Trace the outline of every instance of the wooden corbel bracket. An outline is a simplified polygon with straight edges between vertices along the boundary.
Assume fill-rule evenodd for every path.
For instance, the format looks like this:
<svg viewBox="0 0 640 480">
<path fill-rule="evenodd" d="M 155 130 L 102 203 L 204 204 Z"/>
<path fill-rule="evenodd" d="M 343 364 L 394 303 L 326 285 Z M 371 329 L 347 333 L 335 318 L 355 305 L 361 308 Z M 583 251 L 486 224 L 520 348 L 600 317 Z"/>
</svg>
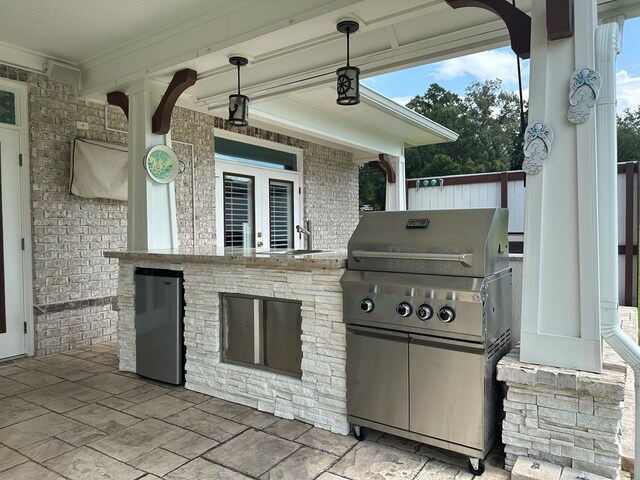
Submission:
<svg viewBox="0 0 640 480">
<path fill-rule="evenodd" d="M 573 37 L 574 0 L 546 0 L 546 19 L 548 36 L 549 40 L 554 40 Z"/>
<path fill-rule="evenodd" d="M 152 133 L 157 134 L 165 134 L 169 132 L 170 128 L 171 115 L 174 107 L 180 95 L 189 87 L 195 84 L 197 77 L 197 72 L 190 69 L 183 69 L 175 73 L 152 118 Z"/>
<path fill-rule="evenodd" d="M 387 182 L 388 183 L 392 184 L 396 183 L 396 175 L 392 165 L 389 160 L 388 155 L 380 153 L 378 160 L 368 162 L 368 166 L 369 166 L 381 172 L 384 176 Z"/>
<path fill-rule="evenodd" d="M 515 7 L 506 0 L 445 0 L 448 5 L 454 9 L 466 7 L 476 7 L 488 10 L 498 15 L 506 25 L 509 33 L 512 49 L 521 59 L 528 59 L 530 55 L 531 33 L 531 18 L 527 14 Z M 558 0 L 552 0 L 553 3 Z"/>
<path fill-rule="evenodd" d="M 107 94 L 107 101 L 109 105 L 120 107 L 123 111 L 128 121 L 129 106 L 128 97 L 124 92 L 119 91 L 115 91 Z"/>
</svg>

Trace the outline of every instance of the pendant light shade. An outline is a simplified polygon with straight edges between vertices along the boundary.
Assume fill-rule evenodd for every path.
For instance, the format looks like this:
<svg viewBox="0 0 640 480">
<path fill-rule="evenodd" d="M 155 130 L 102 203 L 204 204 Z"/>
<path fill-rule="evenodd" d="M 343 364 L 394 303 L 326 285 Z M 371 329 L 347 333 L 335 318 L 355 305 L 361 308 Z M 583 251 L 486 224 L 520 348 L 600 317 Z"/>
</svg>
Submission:
<svg viewBox="0 0 640 480">
<path fill-rule="evenodd" d="M 337 80 L 337 90 L 338 96 L 336 102 L 340 105 L 355 105 L 360 103 L 359 90 L 359 80 L 360 70 L 358 67 L 350 66 L 350 46 L 349 41 L 351 33 L 355 33 L 359 28 L 358 22 L 354 20 L 344 20 L 337 23 L 337 30 L 341 33 L 346 33 L 347 49 L 347 65 L 336 70 Z"/>
<path fill-rule="evenodd" d="M 237 69 L 237 94 L 233 94 L 229 95 L 229 112 L 228 123 L 234 126 L 244 127 L 248 125 L 248 112 L 249 99 L 246 95 L 242 95 L 240 91 L 240 67 L 248 64 L 248 60 L 244 57 L 234 56 L 229 59 L 229 61 L 232 65 L 236 65 Z"/>
</svg>

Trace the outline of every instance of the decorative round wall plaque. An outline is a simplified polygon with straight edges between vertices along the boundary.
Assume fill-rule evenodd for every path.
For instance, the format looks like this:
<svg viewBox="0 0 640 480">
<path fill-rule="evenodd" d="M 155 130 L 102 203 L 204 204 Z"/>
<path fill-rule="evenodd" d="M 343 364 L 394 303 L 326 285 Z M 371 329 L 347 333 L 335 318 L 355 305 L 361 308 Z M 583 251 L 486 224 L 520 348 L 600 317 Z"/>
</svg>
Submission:
<svg viewBox="0 0 640 480">
<path fill-rule="evenodd" d="M 144 166 L 149 176 L 156 182 L 165 184 L 173 181 L 179 172 L 180 167 L 178 159 L 174 151 L 169 147 L 165 145 L 156 145 L 149 150 L 144 160 Z"/>
</svg>

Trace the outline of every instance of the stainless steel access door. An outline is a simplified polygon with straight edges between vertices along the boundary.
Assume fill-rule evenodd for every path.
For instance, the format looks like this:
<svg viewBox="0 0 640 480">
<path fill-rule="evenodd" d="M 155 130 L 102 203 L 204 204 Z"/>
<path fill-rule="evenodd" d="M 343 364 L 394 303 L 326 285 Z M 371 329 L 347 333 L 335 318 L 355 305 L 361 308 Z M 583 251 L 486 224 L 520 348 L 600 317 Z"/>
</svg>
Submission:
<svg viewBox="0 0 640 480">
<path fill-rule="evenodd" d="M 277 300 L 265 300 L 263 313 L 264 333 L 264 364 L 268 367 L 301 375 L 302 348 L 301 331 L 301 307 L 300 302 L 292 302 Z"/>
<path fill-rule="evenodd" d="M 411 431 L 439 439 L 482 450 L 484 449 L 483 415 L 484 373 L 484 351 L 481 344 L 477 345 L 465 342 L 415 335 L 410 335 L 409 346 L 409 359 Z"/>
<path fill-rule="evenodd" d="M 408 335 L 400 333 L 351 325 L 347 326 L 347 407 L 349 415 L 359 417 L 406 430 L 409 426 L 409 382 L 407 369 L 409 352 Z"/>
</svg>

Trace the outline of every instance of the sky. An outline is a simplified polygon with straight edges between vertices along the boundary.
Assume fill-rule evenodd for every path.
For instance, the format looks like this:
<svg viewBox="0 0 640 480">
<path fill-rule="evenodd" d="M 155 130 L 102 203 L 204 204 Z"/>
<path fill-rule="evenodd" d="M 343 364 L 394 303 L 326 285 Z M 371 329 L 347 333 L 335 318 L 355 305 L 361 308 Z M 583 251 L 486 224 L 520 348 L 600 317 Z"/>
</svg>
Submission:
<svg viewBox="0 0 640 480">
<path fill-rule="evenodd" d="M 443 87 L 462 96 L 467 85 L 475 81 L 493 80 L 497 78 L 502 80 L 504 90 L 518 92 L 516 58 L 509 46 L 501 49 L 483 52 L 441 62 L 412 68 L 366 79 L 362 83 L 403 105 L 417 95 L 424 94 L 431 83 L 437 83 Z M 619 113 L 628 108 L 635 111 L 640 105 L 640 18 L 635 18 L 626 21 L 624 26 L 622 50 L 617 59 L 617 93 L 618 103 L 617 108 Z M 523 97 L 528 98 L 529 60 L 521 62 L 523 86 Z"/>
</svg>

